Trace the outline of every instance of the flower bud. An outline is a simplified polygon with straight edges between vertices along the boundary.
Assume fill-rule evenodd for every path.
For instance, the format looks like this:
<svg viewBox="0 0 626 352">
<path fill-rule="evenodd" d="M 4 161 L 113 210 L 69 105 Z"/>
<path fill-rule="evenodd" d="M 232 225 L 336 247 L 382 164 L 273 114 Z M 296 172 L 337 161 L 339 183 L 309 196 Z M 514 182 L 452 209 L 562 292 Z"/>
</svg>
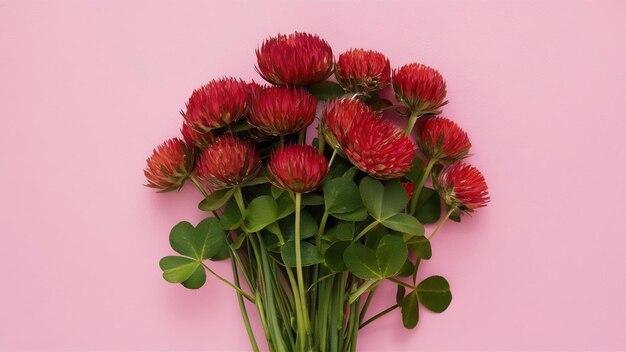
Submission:
<svg viewBox="0 0 626 352">
<path fill-rule="evenodd" d="M 441 197 L 448 206 L 453 207 L 457 207 L 461 210 L 471 212 L 478 208 L 483 207 L 489 202 L 488 189 L 487 185 L 483 176 L 478 169 L 463 162 L 459 161 L 443 169 L 436 180 L 435 186 Z"/>
<path fill-rule="evenodd" d="M 317 188 L 326 176 L 328 170 L 327 159 L 322 155 L 320 155 L 316 149 L 308 145 L 295 144 L 285 146 L 278 149 L 272 154 L 268 165 L 268 169 L 271 175 L 270 180 L 277 187 L 294 192 L 303 193 L 311 191 Z"/>
<path fill-rule="evenodd" d="M 458 126 L 455 122 L 443 117 L 432 117 L 425 120 L 421 123 L 417 139 L 420 149 L 429 159 L 433 159 L 445 163 L 451 163 L 466 157 L 471 146 L 467 133 Z"/>
<path fill-rule="evenodd" d="M 147 182 L 146 186 L 149 187 L 159 189 L 159 192 L 165 192 L 180 189 L 191 172 L 193 168 L 193 158 L 194 160 L 193 150 L 186 145 L 183 141 L 177 138 L 173 138 L 164 142 L 155 148 L 153 153 L 147 160 L 147 166 L 144 172 Z"/>
<path fill-rule="evenodd" d="M 363 171 L 379 179 L 391 179 L 403 176 L 413 165 L 416 149 L 414 142 L 403 134 L 401 130 L 384 120 L 363 103 L 356 100 L 344 99 L 330 102 L 323 117 L 323 125 L 322 129 L 331 145 L 335 143 L 340 150 L 348 157 L 353 164 Z"/>
<path fill-rule="evenodd" d="M 414 141 L 405 136 L 401 130 L 371 113 L 354 120 L 347 139 L 344 145 L 344 152 L 348 157 L 358 168 L 379 179 L 392 179 L 401 177 L 412 167 L 416 152 Z"/>
<path fill-rule="evenodd" d="M 446 85 L 444 79 L 438 71 L 430 67 L 420 64 L 413 63 L 404 66 L 399 69 L 393 71 L 392 84 L 397 100 L 401 102 L 414 114 L 418 116 L 429 114 L 439 114 L 441 107 L 447 103 L 445 100 L 446 94 Z"/>
<path fill-rule="evenodd" d="M 230 188 L 239 185 L 252 179 L 256 176 L 260 168 L 260 159 L 258 151 L 255 145 L 250 140 L 240 139 L 230 134 L 226 134 L 218 139 L 209 147 L 202 152 L 199 158 L 197 166 L 198 177 L 207 183 L 215 189 Z"/>
<path fill-rule="evenodd" d="M 256 52 L 257 60 L 257 70 L 262 77 L 271 84 L 282 86 L 287 85 L 311 85 L 323 81 L 332 73 L 333 63 L 333 57 L 332 50 L 327 42 L 315 35 L 296 32 L 288 35 L 277 35 L 266 40 Z"/>
<path fill-rule="evenodd" d="M 261 90 L 256 94 L 248 121 L 251 125 L 264 133 L 268 135 L 277 136 L 287 135 L 296 133 L 306 128 L 311 124 L 315 117 L 316 105 L 316 98 L 303 89 L 280 87 L 273 87 Z"/>
<path fill-rule="evenodd" d="M 371 114 L 371 109 L 365 104 L 359 100 L 355 99 L 332 99 L 327 105 L 323 113 L 322 120 L 320 126 L 320 130 L 323 134 L 327 143 L 332 146 L 335 150 L 342 152 L 342 144 L 346 141 L 347 135 L 355 118 L 367 114 Z"/>
<path fill-rule="evenodd" d="M 201 150 L 205 149 L 214 142 L 215 138 L 211 131 L 205 132 L 203 133 L 196 131 L 190 127 L 187 123 L 183 123 L 183 125 L 181 129 L 181 133 L 184 139 L 188 146 L 197 148 Z"/>
<path fill-rule="evenodd" d="M 220 78 L 222 79 L 213 80 L 198 89 L 194 90 L 186 105 L 186 111 L 182 114 L 186 122 L 196 131 L 205 132 L 224 127 L 242 118 L 243 116 L 248 114 L 250 98 L 251 85 L 241 80 L 232 78 Z"/>
<path fill-rule="evenodd" d="M 368 94 L 382 89 L 389 85 L 391 73 L 389 60 L 382 54 L 376 51 L 360 49 L 350 49 L 340 55 L 335 66 L 335 75 L 339 84 L 347 91 L 355 93 L 361 93 Z"/>
</svg>

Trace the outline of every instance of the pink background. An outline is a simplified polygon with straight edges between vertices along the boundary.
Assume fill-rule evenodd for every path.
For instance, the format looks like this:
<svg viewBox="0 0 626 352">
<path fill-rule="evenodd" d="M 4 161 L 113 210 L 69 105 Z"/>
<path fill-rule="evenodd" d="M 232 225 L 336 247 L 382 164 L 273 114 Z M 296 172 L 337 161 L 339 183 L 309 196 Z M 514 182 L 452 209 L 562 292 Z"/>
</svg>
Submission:
<svg viewBox="0 0 626 352">
<path fill-rule="evenodd" d="M 626 233 L 624 222 L 626 134 L 626 1 L 460 1 L 249 3 L 238 2 L 110 1 L 1 1 L 0 6 L 0 209 L 1 227 L 0 350 L 195 350 L 232 351 L 249 349 L 235 299 L 230 289 L 214 279 L 198 292 L 163 282 L 157 262 L 171 251 L 166 240 L 170 226 L 183 219 L 198 221 L 202 215 L 195 207 L 200 197 L 191 186 L 176 194 L 158 195 L 142 186 L 144 161 L 156 144 L 176 134 L 182 119 L 177 115 L 193 88 L 223 74 L 256 79 L 254 49 L 266 36 L 298 29 L 318 33 L 332 45 L 336 54 L 354 46 L 376 49 L 388 55 L 395 67 L 415 60 L 438 68 L 448 80 L 450 103 L 444 111 L 468 131 L 474 144 L 472 162 L 483 170 L 491 189 L 492 204 L 461 224 L 450 224 L 434 241 L 434 259 L 424 265 L 424 274 L 443 273 L 451 283 L 455 300 L 442 316 L 423 312 L 417 330 L 405 331 L 397 311 L 362 331 L 359 351 L 461 350 L 581 350 L 626 349 Z M 375 302 L 372 312 L 387 305 L 394 295 L 389 285 Z M 225 261 L 212 266 L 229 277 L 230 266 Z"/>
</svg>

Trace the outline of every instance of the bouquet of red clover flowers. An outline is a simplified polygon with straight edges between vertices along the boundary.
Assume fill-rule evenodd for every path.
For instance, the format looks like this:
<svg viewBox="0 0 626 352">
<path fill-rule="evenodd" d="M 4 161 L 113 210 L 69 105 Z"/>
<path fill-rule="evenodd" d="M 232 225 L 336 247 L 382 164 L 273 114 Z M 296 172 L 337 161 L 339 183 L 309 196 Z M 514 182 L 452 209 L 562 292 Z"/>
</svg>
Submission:
<svg viewBox="0 0 626 352">
<path fill-rule="evenodd" d="M 256 307 L 270 351 L 356 351 L 358 331 L 394 309 L 401 310 L 402 324 L 409 329 L 416 327 L 421 307 L 440 314 L 449 306 L 452 297 L 448 281 L 442 276 L 419 277 L 419 263 L 432 257 L 430 241 L 448 218 L 459 222 L 462 216 L 486 205 L 489 199 L 483 174 L 465 162 L 471 145 L 467 135 L 454 121 L 439 115 L 446 102 L 446 83 L 437 70 L 415 62 L 391 71 L 389 60 L 380 52 L 351 48 L 334 59 L 330 45 L 316 35 L 296 33 L 268 38 L 256 51 L 258 73 L 268 84 L 260 84 L 227 77 L 215 79 L 193 91 L 183 112 L 182 138 L 173 138 L 158 146 L 146 162 L 147 186 L 166 192 L 180 189 L 189 180 L 203 195 L 198 208 L 209 213 L 207 218 L 194 225 L 184 220 L 171 229 L 169 241 L 176 254 L 164 257 L 159 263 L 165 280 L 194 290 L 204 285 L 208 273 L 234 288 L 253 351 L 259 351 L 259 343 L 250 325 L 248 300 Z M 368 310 L 378 287 L 385 280 L 397 285 L 397 294 L 384 311 L 372 313 Z M 231 260 L 233 280 L 226 279 L 210 268 L 210 261 Z M 401 130 L 383 118 L 384 111 L 406 117 L 406 128 Z M 395 102 L 383 98 L 385 90 L 394 90 Z M 313 121 L 317 126 L 317 136 L 306 136 Z M 436 224 L 427 236 L 424 224 Z"/>
</svg>

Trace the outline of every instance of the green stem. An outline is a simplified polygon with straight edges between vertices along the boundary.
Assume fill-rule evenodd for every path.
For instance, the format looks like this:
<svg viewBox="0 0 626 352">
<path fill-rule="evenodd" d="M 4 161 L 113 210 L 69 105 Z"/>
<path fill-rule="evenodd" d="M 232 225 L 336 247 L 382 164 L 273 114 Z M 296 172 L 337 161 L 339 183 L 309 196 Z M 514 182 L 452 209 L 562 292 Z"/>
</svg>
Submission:
<svg viewBox="0 0 626 352">
<path fill-rule="evenodd" d="M 319 154 L 323 155 L 324 153 L 325 146 L 326 142 L 323 134 L 320 129 L 322 127 L 318 125 L 318 148 Z M 320 121 L 319 123 L 321 124 L 322 122 Z"/>
<path fill-rule="evenodd" d="M 348 327 L 349 327 L 348 332 L 348 345 L 350 348 L 350 352 L 356 352 L 357 338 L 359 327 L 359 314 L 358 309 L 360 305 L 360 296 L 355 302 L 351 304 L 350 309 L 350 317 Z"/>
<path fill-rule="evenodd" d="M 356 236 L 352 242 L 352 243 L 356 243 L 359 239 L 372 229 L 379 224 L 379 222 L 378 220 L 374 220 L 372 223 L 367 226 Z"/>
<path fill-rule="evenodd" d="M 433 238 L 434 236 L 439 230 L 446 221 L 447 220 L 448 220 L 451 215 L 456 209 L 456 207 L 452 207 L 446 214 L 445 217 L 441 220 L 433 231 L 428 238 L 429 240 Z"/>
<path fill-rule="evenodd" d="M 363 328 L 377 319 L 385 315 L 399 307 L 398 304 L 396 304 L 386 309 L 375 315 L 371 318 L 366 321 L 360 325 L 359 329 L 361 329 Z"/>
<path fill-rule="evenodd" d="M 329 215 L 328 211 L 325 211 L 321 219 L 320 224 L 318 231 L 318 234 L 316 240 L 316 244 L 318 249 L 321 243 L 321 237 L 324 233 L 327 222 Z"/>
<path fill-rule="evenodd" d="M 235 199 L 242 216 L 245 215 L 246 208 L 244 203 L 243 196 L 242 192 L 240 188 L 237 188 L 233 195 Z"/>
<path fill-rule="evenodd" d="M 228 280 L 224 278 L 215 272 L 206 265 L 206 264 L 202 263 L 202 264 L 205 268 L 205 269 L 215 276 L 220 280 L 228 285 L 234 289 L 245 298 L 254 303 L 255 302 L 254 298 L 245 292 L 240 288 Z"/>
<path fill-rule="evenodd" d="M 345 287 L 348 275 L 348 272 L 343 272 L 345 273 L 337 278 L 337 284 L 334 288 L 334 299 L 333 303 L 334 307 L 332 311 L 333 315 L 331 323 L 331 330 L 333 333 L 330 340 L 330 352 L 334 352 L 343 351 L 344 340 L 342 335 L 344 326 L 345 309 L 344 305 Z"/>
<path fill-rule="evenodd" d="M 304 279 L 302 266 L 301 249 L 301 193 L 297 192 L 295 194 L 295 238 L 296 272 L 299 296 L 301 304 L 302 314 L 300 318 L 300 322 L 304 327 L 307 336 L 309 332 L 309 316 L 306 301 Z M 306 345 L 306 338 L 304 335 L 301 340 L 301 345 L 304 349 Z"/>
<path fill-rule="evenodd" d="M 299 144 L 303 144 L 306 140 L 306 128 L 305 128 L 299 132 L 298 141 Z"/>
<path fill-rule="evenodd" d="M 301 302 L 299 296 L 298 286 L 295 278 L 290 268 L 286 267 L 285 269 L 289 280 L 294 298 L 294 305 L 296 313 L 296 321 L 297 325 L 298 336 L 302 336 L 302 338 L 306 335 L 305 327 L 302 325 L 299 317 L 301 317 L 303 313 L 302 312 Z M 301 339 L 298 339 L 299 342 Z"/>
<path fill-rule="evenodd" d="M 189 175 L 189 178 L 200 191 L 204 196 L 205 198 L 209 196 L 209 195 L 201 184 L 194 175 Z"/>
<path fill-rule="evenodd" d="M 335 283 L 339 277 L 331 279 L 330 281 L 325 287 L 329 294 L 328 296 L 329 316 L 328 320 L 329 332 L 328 344 L 329 348 L 325 351 L 336 352 L 338 348 L 337 331 L 337 319 L 336 314 L 339 309 L 336 304 L 336 298 L 337 293 L 333 294 L 333 290 L 336 286 Z"/>
<path fill-rule="evenodd" d="M 232 256 L 241 269 L 243 275 L 246 282 L 251 289 L 253 287 L 249 271 L 246 269 L 244 261 L 241 258 L 237 252 L 231 249 L 230 251 L 232 255 Z"/>
<path fill-rule="evenodd" d="M 324 346 L 326 342 L 326 327 L 320 328 L 319 324 L 327 324 L 326 319 L 327 321 L 326 315 L 319 319 L 317 316 L 320 309 L 319 313 L 327 315 L 328 303 L 319 301 L 321 298 L 320 294 L 326 294 L 320 287 L 319 272 L 320 274 L 320 265 L 316 265 L 313 270 L 313 274 L 312 283 L 310 287 L 311 314 L 310 318 L 314 325 L 314 329 L 317 329 L 318 333 L 316 335 L 320 345 Z M 321 237 L 324 233 L 329 214 L 326 210 L 321 219 L 316 239 L 316 247 L 319 249 L 321 245 Z M 325 283 L 322 287 L 324 288 L 329 285 Z M 317 348 L 320 348 L 318 344 Z"/>
<path fill-rule="evenodd" d="M 203 195 L 206 199 L 209 195 L 201 184 L 194 175 L 190 175 L 189 178 Z M 215 218 L 217 218 L 219 221 L 219 217 L 216 212 L 217 211 L 212 210 L 211 212 Z"/>
<path fill-rule="evenodd" d="M 262 239 L 258 238 L 258 243 L 261 257 L 261 261 L 263 266 L 262 270 L 264 293 L 267 304 L 266 306 L 267 312 L 267 319 L 272 330 L 271 339 L 272 343 L 278 351 L 284 351 L 286 348 L 278 322 L 278 312 L 276 312 L 277 305 L 275 301 L 276 297 L 274 291 L 275 287 L 272 272 L 275 272 L 274 268 L 270 268 L 270 262 L 267 257 L 267 252 Z"/>
<path fill-rule="evenodd" d="M 420 116 L 419 114 L 418 116 L 418 111 L 413 111 L 415 112 L 412 112 L 409 118 L 406 129 L 405 130 L 405 136 L 409 137 L 411 133 L 417 120 Z"/>
<path fill-rule="evenodd" d="M 238 292 L 237 297 L 241 313 L 244 323 L 252 348 L 254 352 L 259 352 L 259 348 L 256 341 L 250 322 L 245 305 L 242 294 Z M 232 254 L 232 250 L 228 250 L 231 252 L 231 264 L 235 283 L 238 287 L 240 285 L 238 271 L 234 258 Z"/>
<path fill-rule="evenodd" d="M 363 321 L 364 318 L 373 298 L 375 293 L 378 286 L 374 286 L 370 291 L 362 308 L 361 311 L 359 318 L 359 322 Z"/>
<path fill-rule="evenodd" d="M 273 342 L 283 343 L 282 339 L 278 339 L 278 341 L 274 341 L 273 335 L 269 329 L 281 331 L 276 328 L 275 317 L 272 317 L 272 326 L 268 326 L 267 315 L 269 312 L 264 311 L 266 306 L 273 309 L 272 305 L 268 300 L 268 290 L 270 290 L 269 294 L 271 294 L 271 289 L 268 284 L 267 271 L 267 260 L 264 256 L 263 248 L 258 248 L 261 243 L 257 244 L 255 236 L 248 236 L 248 239 L 254 253 L 257 264 L 257 270 L 261 270 L 258 273 L 261 283 L 257 278 L 257 286 L 261 285 L 263 288 L 263 292 L 265 297 L 265 301 L 262 299 L 258 287 L 255 293 L 256 298 L 255 300 L 268 343 L 270 347 L 275 343 Z M 233 194 L 241 214 L 245 214 L 246 209 L 241 188 L 237 188 Z M 271 312 L 270 315 L 274 315 Z"/>
<path fill-rule="evenodd" d="M 415 289 L 415 287 L 400 280 L 396 279 L 392 277 L 390 277 L 386 279 L 397 284 L 405 287 L 411 289 Z"/>
<path fill-rule="evenodd" d="M 378 280 L 371 280 L 364 283 L 349 295 L 349 303 L 351 304 L 357 300 L 364 292 L 372 286 L 374 285 L 373 289 L 381 282 Z"/>
<path fill-rule="evenodd" d="M 335 149 L 333 149 L 333 154 L 332 154 L 328 164 L 328 168 L 330 171 L 331 166 L 335 159 L 337 154 L 337 150 Z"/>
<path fill-rule="evenodd" d="M 298 286 L 296 280 L 290 267 L 285 266 L 285 271 L 292 291 L 293 299 L 293 309 L 295 309 L 296 317 L 302 316 L 301 308 L 301 304 L 299 296 Z M 306 332 L 301 324 L 297 323 L 298 336 L 305 336 Z M 284 238 L 280 230 L 276 234 L 279 240 L 281 246 L 285 244 Z M 289 324 L 292 322 L 288 322 Z"/>
<path fill-rule="evenodd" d="M 426 180 L 431 172 L 433 167 L 437 161 L 436 159 L 430 159 L 420 181 L 414 189 L 411 199 L 410 204 L 410 210 L 409 214 L 414 214 L 416 210 L 419 196 L 424 186 Z"/>
<path fill-rule="evenodd" d="M 412 278 L 413 280 L 413 284 L 416 285 L 417 275 L 420 263 L 421 263 L 421 258 L 416 258 L 416 261 L 414 267 Z"/>
<path fill-rule="evenodd" d="M 319 291 L 319 303 L 317 312 L 313 308 L 311 313 L 315 331 L 316 333 L 316 339 L 317 344 L 315 349 L 318 351 L 326 351 L 327 339 L 327 328 L 329 320 L 328 318 L 329 310 L 329 293 L 326 289 L 328 285 L 327 280 L 318 284 Z M 315 317 L 312 316 L 316 313 Z"/>
<path fill-rule="evenodd" d="M 267 322 L 265 308 L 268 302 L 264 302 L 261 293 L 261 287 L 265 292 L 265 283 L 261 281 L 263 280 L 263 274 L 262 270 L 263 266 L 261 259 L 260 251 L 256 242 L 256 238 L 253 236 L 248 236 L 248 240 L 254 256 L 257 265 L 256 266 L 257 270 L 261 270 L 256 273 L 257 277 L 257 282 L 256 284 L 257 288 L 255 291 L 256 306 L 259 314 L 268 345 L 272 346 L 272 341 L 270 328 Z"/>
</svg>

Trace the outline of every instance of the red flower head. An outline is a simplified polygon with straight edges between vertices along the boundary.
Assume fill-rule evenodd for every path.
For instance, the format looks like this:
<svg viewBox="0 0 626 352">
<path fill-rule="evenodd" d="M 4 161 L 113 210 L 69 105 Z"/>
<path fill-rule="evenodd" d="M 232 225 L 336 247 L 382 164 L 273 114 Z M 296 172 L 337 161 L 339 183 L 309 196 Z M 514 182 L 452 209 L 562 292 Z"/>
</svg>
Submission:
<svg viewBox="0 0 626 352">
<path fill-rule="evenodd" d="M 183 125 L 181 129 L 181 133 L 187 145 L 191 147 L 195 146 L 197 148 L 202 150 L 206 148 L 214 142 L 215 138 L 211 131 L 203 133 L 198 132 L 191 128 L 187 123 L 183 123 Z"/>
<path fill-rule="evenodd" d="M 449 163 L 462 159 L 467 155 L 471 146 L 467 133 L 458 126 L 455 122 L 443 117 L 429 118 L 422 122 L 418 136 L 418 144 L 423 153 L 429 158 L 444 162 Z"/>
<path fill-rule="evenodd" d="M 438 71 L 430 67 L 420 64 L 413 63 L 404 66 L 399 69 L 393 71 L 392 83 L 397 99 L 403 103 L 411 112 L 419 116 L 427 114 L 436 114 L 440 113 L 439 109 L 448 102 L 445 101 L 446 93 L 446 85 L 444 79 Z"/>
<path fill-rule="evenodd" d="M 474 167 L 459 161 L 445 168 L 440 174 L 435 185 L 443 200 L 451 207 L 456 207 L 467 212 L 471 212 L 478 208 L 485 206 L 489 202 L 488 188 L 484 178 L 480 171 Z"/>
<path fill-rule="evenodd" d="M 256 52 L 258 66 L 257 71 L 267 81 L 273 84 L 282 86 L 287 85 L 310 85 L 323 81 L 332 73 L 333 63 L 333 57 L 332 50 L 327 42 L 315 35 L 296 32 L 288 35 L 280 35 L 267 39 Z"/>
<path fill-rule="evenodd" d="M 248 122 L 253 126 L 266 134 L 275 136 L 295 133 L 309 126 L 315 117 L 316 105 L 316 99 L 306 91 L 301 89 L 281 87 L 273 87 L 258 91 L 252 106 L 251 112 Z"/>
<path fill-rule="evenodd" d="M 365 115 L 372 114 L 371 109 L 365 104 L 359 100 L 353 99 L 334 99 L 328 103 L 324 111 L 320 128 L 327 142 L 335 149 L 341 151 L 341 145 L 345 143 L 349 132 L 352 126 L 353 121 L 361 116 Z"/>
<path fill-rule="evenodd" d="M 402 182 L 401 184 L 407 193 L 409 199 L 411 199 L 414 189 L 414 183 L 410 182 Z"/>
<path fill-rule="evenodd" d="M 251 102 L 253 102 L 256 97 L 258 93 L 267 87 L 263 85 L 263 86 L 253 81 L 250 83 L 248 83 L 248 93 Z"/>
<path fill-rule="evenodd" d="M 145 186 L 160 189 L 160 192 L 165 192 L 180 189 L 186 179 L 190 174 L 193 168 L 193 161 L 194 157 L 193 152 L 183 141 L 177 138 L 173 138 L 164 142 L 155 148 L 153 153 L 147 160 L 147 167 L 143 172 L 148 182 Z"/>
<path fill-rule="evenodd" d="M 251 141 L 237 138 L 232 135 L 228 134 L 221 137 L 201 154 L 197 165 L 199 178 L 205 181 L 216 189 L 227 188 L 233 187 L 250 180 L 255 177 L 260 168 L 260 160 L 258 151 L 256 147 Z"/>
<path fill-rule="evenodd" d="M 328 168 L 326 158 L 318 153 L 318 150 L 308 145 L 295 144 L 282 147 L 276 150 L 272 155 L 268 165 L 268 169 L 271 175 L 270 179 L 274 185 L 283 189 L 295 192 L 302 193 L 311 191 L 318 187 L 326 175 Z"/>
<path fill-rule="evenodd" d="M 222 78 L 217 80 L 213 80 L 198 89 L 194 90 L 186 105 L 186 112 L 182 113 L 185 120 L 192 128 L 198 131 L 206 132 L 213 129 L 221 128 L 233 122 L 238 120 L 248 113 L 250 97 L 251 85 L 239 79 L 229 78 Z"/>
<path fill-rule="evenodd" d="M 416 150 L 413 140 L 405 136 L 401 130 L 384 120 L 379 116 L 371 112 L 357 117 L 353 122 L 346 139 L 343 144 L 343 150 L 348 157 L 358 168 L 379 179 L 394 179 L 402 176 L 413 166 Z"/>
<path fill-rule="evenodd" d="M 350 92 L 370 94 L 369 93 L 383 89 L 390 84 L 390 77 L 391 73 L 389 60 L 382 54 L 375 51 L 359 49 L 351 49 L 340 55 L 335 66 L 335 75 L 340 85 L 346 90 Z"/>
</svg>

